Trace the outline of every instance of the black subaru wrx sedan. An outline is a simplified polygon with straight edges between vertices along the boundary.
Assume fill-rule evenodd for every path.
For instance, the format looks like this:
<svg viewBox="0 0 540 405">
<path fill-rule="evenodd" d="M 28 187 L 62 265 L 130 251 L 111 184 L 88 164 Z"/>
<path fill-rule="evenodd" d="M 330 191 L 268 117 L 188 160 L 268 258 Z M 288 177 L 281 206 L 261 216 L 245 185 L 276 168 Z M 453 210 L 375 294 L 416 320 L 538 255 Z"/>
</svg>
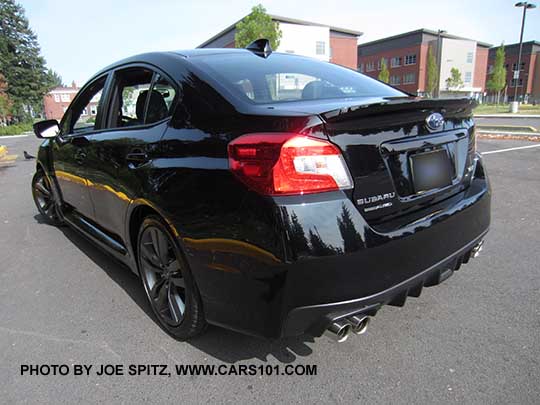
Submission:
<svg viewBox="0 0 540 405">
<path fill-rule="evenodd" d="M 408 296 L 419 296 L 423 287 L 439 284 L 478 253 L 490 222 L 490 188 L 480 155 L 476 151 L 472 109 L 476 103 L 468 99 L 421 99 L 343 67 L 295 55 L 272 53 L 266 41 L 260 39 L 246 49 L 204 49 L 144 54 L 125 59 L 100 71 L 82 88 L 59 123 L 49 120 L 34 125 L 37 137 L 46 138 L 40 147 L 31 190 L 40 213 L 54 224 L 69 224 L 139 274 L 149 301 L 161 326 L 178 340 L 188 339 L 202 332 L 207 323 L 270 338 L 308 334 L 316 337 L 326 333 L 342 342 L 351 332 L 363 334 L 369 320 L 384 304 L 403 305 Z"/>
</svg>

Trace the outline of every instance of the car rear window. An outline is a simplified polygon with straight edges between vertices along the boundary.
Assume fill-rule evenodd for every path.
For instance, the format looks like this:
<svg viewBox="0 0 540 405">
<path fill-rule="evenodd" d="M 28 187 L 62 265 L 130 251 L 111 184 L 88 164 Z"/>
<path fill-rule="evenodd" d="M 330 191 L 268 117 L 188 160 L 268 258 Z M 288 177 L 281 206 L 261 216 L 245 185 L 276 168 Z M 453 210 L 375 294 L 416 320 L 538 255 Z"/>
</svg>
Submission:
<svg viewBox="0 0 540 405">
<path fill-rule="evenodd" d="M 193 57 L 192 61 L 206 71 L 218 82 L 234 94 L 250 102 L 259 104 L 305 100 L 311 100 L 362 97 L 401 97 L 406 95 L 398 90 L 354 71 L 337 65 L 308 58 L 283 54 L 273 53 L 266 58 L 248 52 Z"/>
</svg>

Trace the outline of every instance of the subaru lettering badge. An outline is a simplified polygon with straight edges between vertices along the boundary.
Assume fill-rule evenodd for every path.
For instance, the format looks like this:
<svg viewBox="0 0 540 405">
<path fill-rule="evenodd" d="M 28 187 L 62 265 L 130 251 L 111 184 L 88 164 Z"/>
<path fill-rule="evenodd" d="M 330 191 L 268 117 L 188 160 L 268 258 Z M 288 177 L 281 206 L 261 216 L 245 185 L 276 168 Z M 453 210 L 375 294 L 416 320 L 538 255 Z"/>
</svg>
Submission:
<svg viewBox="0 0 540 405">
<path fill-rule="evenodd" d="M 444 117 L 439 113 L 431 113 L 426 119 L 426 123 L 427 127 L 431 130 L 436 130 L 441 129 L 444 123 Z"/>
</svg>

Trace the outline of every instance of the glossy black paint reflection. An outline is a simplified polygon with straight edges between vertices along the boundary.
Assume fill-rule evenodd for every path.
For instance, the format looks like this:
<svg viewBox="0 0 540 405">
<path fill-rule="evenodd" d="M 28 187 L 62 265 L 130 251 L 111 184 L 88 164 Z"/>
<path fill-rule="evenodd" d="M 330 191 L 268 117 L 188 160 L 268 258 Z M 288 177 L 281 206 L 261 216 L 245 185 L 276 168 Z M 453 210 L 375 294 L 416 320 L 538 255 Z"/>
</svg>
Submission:
<svg viewBox="0 0 540 405">
<path fill-rule="evenodd" d="M 104 112 L 91 133 L 74 136 L 64 132 L 54 139 L 45 141 L 39 150 L 38 163 L 51 179 L 67 220 L 137 272 L 134 243 L 142 216 L 149 213 L 162 215 L 175 236 L 200 290 L 206 319 L 211 323 L 259 336 L 278 337 L 285 333 L 282 328 L 291 310 L 298 307 L 365 297 L 396 285 L 457 251 L 485 232 L 489 225 L 489 185 L 480 160 L 474 151 L 474 124 L 470 117 L 472 105 L 468 100 L 428 101 L 411 98 L 388 100 L 375 97 L 340 100 L 295 102 L 270 105 L 237 104 L 226 94 L 222 94 L 210 75 L 190 63 L 190 58 L 198 52 L 146 54 L 124 60 L 103 70 L 96 79 L 125 66 L 159 70 L 173 81 L 179 95 L 172 116 L 151 126 L 107 129 Z M 330 140 L 341 149 L 355 183 L 355 189 L 299 196 L 266 197 L 249 190 L 229 172 L 227 144 L 238 136 L 256 132 L 292 132 Z M 399 142 L 412 140 L 411 153 L 431 148 L 424 141 L 436 142 L 449 134 L 456 137 L 437 146 L 445 149 L 456 170 L 456 182 L 450 187 L 425 196 L 413 195 L 407 152 L 395 151 Z M 386 193 L 397 194 L 389 208 L 365 213 L 358 199 Z M 446 119 L 444 128 L 437 132 L 430 132 L 423 121 L 433 111 L 440 111 Z M 103 95 L 105 110 L 109 102 L 109 80 Z M 395 149 L 383 151 L 382 145 L 391 145 Z"/>
</svg>

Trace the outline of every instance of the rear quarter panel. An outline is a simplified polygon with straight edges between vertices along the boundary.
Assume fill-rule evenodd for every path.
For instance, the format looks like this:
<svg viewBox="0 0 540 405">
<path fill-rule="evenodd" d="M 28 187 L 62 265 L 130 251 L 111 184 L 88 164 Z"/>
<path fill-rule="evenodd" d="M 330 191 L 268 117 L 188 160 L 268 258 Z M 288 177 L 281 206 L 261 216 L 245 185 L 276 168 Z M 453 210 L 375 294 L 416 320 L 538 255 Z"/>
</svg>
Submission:
<svg viewBox="0 0 540 405">
<path fill-rule="evenodd" d="M 242 115 L 238 113 L 214 114 L 209 110 L 194 110 L 194 106 L 203 106 L 197 102 L 184 105 L 187 110 L 175 118 L 162 139 L 162 153 L 160 158 L 153 161 L 152 166 L 156 171 L 155 186 L 159 191 L 155 203 L 173 224 L 201 293 L 207 318 L 212 323 L 243 331 L 249 325 L 249 334 L 268 335 L 277 330 L 281 315 L 281 297 L 285 283 L 287 255 L 284 243 L 284 230 L 279 209 L 272 198 L 259 195 L 247 189 L 229 170 L 227 147 L 231 140 L 246 133 L 295 131 L 308 133 L 315 132 L 320 120 L 310 117 L 288 118 Z"/>
</svg>

